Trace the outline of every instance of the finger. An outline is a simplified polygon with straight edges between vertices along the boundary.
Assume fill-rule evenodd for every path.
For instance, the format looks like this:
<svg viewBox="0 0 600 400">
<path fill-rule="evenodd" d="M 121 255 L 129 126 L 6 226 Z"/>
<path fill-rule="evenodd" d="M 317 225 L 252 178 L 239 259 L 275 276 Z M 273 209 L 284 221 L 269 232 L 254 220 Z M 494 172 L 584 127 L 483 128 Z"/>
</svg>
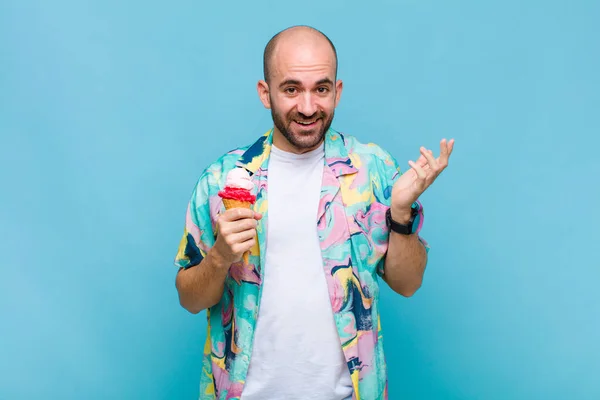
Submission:
<svg viewBox="0 0 600 400">
<path fill-rule="evenodd" d="M 256 238 L 254 237 L 242 243 L 241 244 L 244 252 L 250 250 L 256 243 Z"/>
<path fill-rule="evenodd" d="M 244 219 L 253 219 L 255 215 L 254 211 L 250 209 L 242 208 L 233 208 L 225 211 L 222 215 L 222 219 L 229 222 Z"/>
<path fill-rule="evenodd" d="M 421 180 L 425 181 L 427 175 L 423 168 L 419 166 L 412 161 L 410 161 L 408 162 L 411 167 L 416 173 L 419 180 Z"/>
<path fill-rule="evenodd" d="M 435 159 L 431 150 L 428 150 L 423 147 L 420 148 L 421 153 L 426 159 L 429 165 L 434 171 L 438 171 L 439 169 L 438 161 Z"/>
<path fill-rule="evenodd" d="M 247 218 L 249 219 L 238 220 L 227 222 L 222 222 L 221 231 L 223 234 L 227 234 L 243 232 L 248 231 L 254 231 L 257 226 L 257 221 L 252 218 Z"/>
<path fill-rule="evenodd" d="M 428 168 L 428 163 L 426 157 L 423 155 L 421 155 L 418 159 L 416 163 L 418 165 L 423 168 Z"/>
<path fill-rule="evenodd" d="M 449 156 L 451 152 L 451 144 L 444 139 L 440 142 L 440 146 L 441 152 L 439 160 L 439 164 L 444 168 L 448 165 L 448 162 Z M 449 142 L 453 143 L 453 139 Z"/>
<path fill-rule="evenodd" d="M 452 139 L 447 143 L 448 153 L 448 154 L 446 158 L 445 167 L 446 165 L 447 167 L 449 158 L 452 153 L 454 145 L 454 139 Z"/>
<path fill-rule="evenodd" d="M 232 233 L 223 238 L 227 244 L 232 250 L 235 254 L 236 251 L 235 248 L 240 245 L 240 244 L 252 239 L 256 236 L 256 232 L 252 230 L 248 230 L 250 231 L 245 231 L 236 233 Z"/>
<path fill-rule="evenodd" d="M 448 155 L 450 155 L 452 153 L 455 141 L 456 140 L 452 139 L 448 142 L 449 151 Z"/>
<path fill-rule="evenodd" d="M 256 237 L 256 231 L 254 230 L 248 230 L 240 232 L 239 232 L 232 235 L 234 238 L 234 243 L 242 243 L 252 239 Z"/>
<path fill-rule="evenodd" d="M 254 238 L 235 244 L 232 248 L 232 251 L 236 254 L 242 254 L 249 250 L 254 246 L 256 242 Z"/>
<path fill-rule="evenodd" d="M 257 221 L 258 220 L 262 219 L 263 215 L 260 213 L 256 212 L 254 213 L 254 217 Z"/>
<path fill-rule="evenodd" d="M 446 139 L 445 138 L 441 140 L 440 145 L 440 159 L 447 159 L 449 152 L 448 144 Z"/>
</svg>

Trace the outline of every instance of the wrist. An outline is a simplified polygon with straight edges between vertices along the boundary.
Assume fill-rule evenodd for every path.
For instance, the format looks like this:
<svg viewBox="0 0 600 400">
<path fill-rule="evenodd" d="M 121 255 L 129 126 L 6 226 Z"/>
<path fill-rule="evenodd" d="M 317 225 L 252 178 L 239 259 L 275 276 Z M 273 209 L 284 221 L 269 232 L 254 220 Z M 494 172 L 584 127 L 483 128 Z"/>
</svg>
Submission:
<svg viewBox="0 0 600 400">
<path fill-rule="evenodd" d="M 394 221 L 400 224 L 407 224 L 409 223 L 412 216 L 412 208 L 410 207 L 407 208 L 403 207 L 391 207 L 391 216 Z"/>
<path fill-rule="evenodd" d="M 211 264 L 215 266 L 218 269 L 228 269 L 230 266 L 232 264 L 227 262 L 226 258 L 221 255 L 216 247 L 212 247 L 209 251 L 207 255 L 210 259 Z"/>
</svg>

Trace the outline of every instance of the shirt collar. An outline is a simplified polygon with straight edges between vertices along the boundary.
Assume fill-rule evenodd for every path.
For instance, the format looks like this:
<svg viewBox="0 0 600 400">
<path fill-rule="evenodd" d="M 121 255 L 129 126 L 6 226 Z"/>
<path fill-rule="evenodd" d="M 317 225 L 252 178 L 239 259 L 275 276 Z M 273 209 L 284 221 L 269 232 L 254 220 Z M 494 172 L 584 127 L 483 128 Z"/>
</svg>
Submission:
<svg viewBox="0 0 600 400">
<path fill-rule="evenodd" d="M 346 139 L 344 135 L 330 128 L 325 135 L 325 161 L 336 177 L 355 173 L 358 171 L 353 164 L 346 145 Z M 272 146 L 273 136 L 273 129 L 270 129 L 245 151 L 235 165 L 244 168 L 252 175 L 260 168 L 266 170 Z"/>
</svg>

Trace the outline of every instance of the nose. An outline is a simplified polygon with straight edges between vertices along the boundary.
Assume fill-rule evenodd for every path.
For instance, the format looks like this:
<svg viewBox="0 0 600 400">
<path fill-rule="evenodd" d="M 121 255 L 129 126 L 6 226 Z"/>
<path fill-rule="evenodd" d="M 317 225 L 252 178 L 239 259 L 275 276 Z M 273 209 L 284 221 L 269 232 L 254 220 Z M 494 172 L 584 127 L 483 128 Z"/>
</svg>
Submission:
<svg viewBox="0 0 600 400">
<path fill-rule="evenodd" d="M 298 112 L 308 117 L 312 116 L 316 113 L 317 109 L 316 103 L 314 98 L 310 92 L 305 92 L 300 97 L 298 102 L 297 107 Z"/>
</svg>

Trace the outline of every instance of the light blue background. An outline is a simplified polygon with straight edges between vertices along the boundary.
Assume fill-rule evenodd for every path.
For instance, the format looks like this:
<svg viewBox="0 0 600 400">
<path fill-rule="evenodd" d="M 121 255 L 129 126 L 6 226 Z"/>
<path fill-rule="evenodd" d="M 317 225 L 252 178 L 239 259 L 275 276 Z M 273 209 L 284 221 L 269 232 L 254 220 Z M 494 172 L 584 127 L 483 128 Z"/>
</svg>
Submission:
<svg viewBox="0 0 600 400">
<path fill-rule="evenodd" d="M 467 1 L 285 2 L 267 1 L 239 2 L 58 1 L 6 0 L 0 2 L 0 316 L 0 399 L 192 399 L 197 397 L 206 314 L 193 316 L 179 307 L 174 283 L 175 269 L 172 265 L 182 231 L 187 200 L 203 167 L 227 150 L 251 142 L 270 127 L 270 114 L 260 104 L 254 87 L 262 72 L 262 49 L 272 34 L 292 24 L 310 24 L 325 31 L 337 45 L 345 88 L 333 127 L 386 147 L 404 166 L 418 155 L 419 145 L 437 148 L 441 137 L 456 137 L 456 147 L 448 169 L 422 199 L 427 211 L 423 234 L 433 247 L 423 288 L 410 300 L 383 291 L 383 315 L 392 399 L 600 399 L 600 260 L 599 255 L 600 128 L 600 3 L 593 1 Z"/>
</svg>

